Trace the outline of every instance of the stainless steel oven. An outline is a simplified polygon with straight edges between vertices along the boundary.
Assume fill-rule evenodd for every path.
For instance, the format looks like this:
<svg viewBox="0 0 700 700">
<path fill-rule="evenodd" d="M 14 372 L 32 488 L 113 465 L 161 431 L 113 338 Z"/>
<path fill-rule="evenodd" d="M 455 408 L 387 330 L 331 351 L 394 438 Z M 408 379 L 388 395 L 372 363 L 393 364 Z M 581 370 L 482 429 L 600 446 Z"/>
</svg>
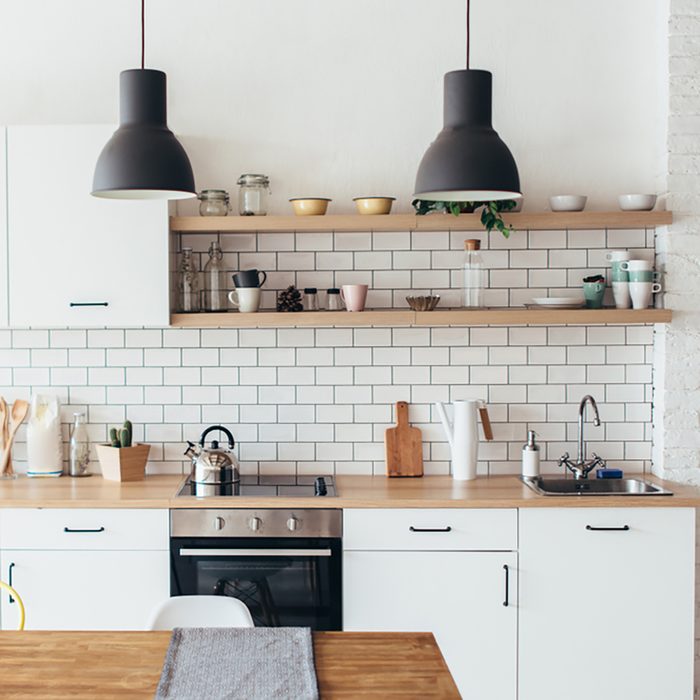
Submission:
<svg viewBox="0 0 700 700">
<path fill-rule="evenodd" d="M 198 508 L 171 510 L 171 595 L 228 595 L 242 600 L 248 607 L 257 626 L 303 626 L 318 630 L 342 630 L 342 549 L 341 545 L 342 525 L 341 511 L 333 509 L 271 509 L 267 510 Z"/>
</svg>

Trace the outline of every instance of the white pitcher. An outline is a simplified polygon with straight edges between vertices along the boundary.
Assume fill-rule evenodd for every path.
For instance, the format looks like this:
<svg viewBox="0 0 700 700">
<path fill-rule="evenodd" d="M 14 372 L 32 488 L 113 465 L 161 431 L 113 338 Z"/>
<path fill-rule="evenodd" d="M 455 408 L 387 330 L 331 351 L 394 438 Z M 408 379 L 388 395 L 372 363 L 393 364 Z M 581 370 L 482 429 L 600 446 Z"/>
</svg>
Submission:
<svg viewBox="0 0 700 700">
<path fill-rule="evenodd" d="M 478 427 L 478 413 L 481 413 L 484 433 L 487 440 L 493 440 L 490 423 L 485 403 L 478 399 L 453 401 L 453 423 L 450 424 L 443 404 L 439 402 L 435 404 L 443 425 L 451 450 L 451 467 L 452 475 L 455 480 L 464 481 L 476 478 L 479 442 Z"/>
</svg>

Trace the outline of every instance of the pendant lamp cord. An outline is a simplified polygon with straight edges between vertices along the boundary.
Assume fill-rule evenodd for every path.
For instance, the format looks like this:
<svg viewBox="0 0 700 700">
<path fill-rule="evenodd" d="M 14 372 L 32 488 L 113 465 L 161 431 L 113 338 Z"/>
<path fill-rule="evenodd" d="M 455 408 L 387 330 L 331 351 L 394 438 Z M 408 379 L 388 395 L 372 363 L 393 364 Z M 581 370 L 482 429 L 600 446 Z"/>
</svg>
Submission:
<svg viewBox="0 0 700 700">
<path fill-rule="evenodd" d="M 470 65 L 470 0 L 466 0 L 466 68 L 469 69 Z"/>
<path fill-rule="evenodd" d="M 141 0 L 141 69 L 143 70 L 145 66 L 145 0 Z"/>
</svg>

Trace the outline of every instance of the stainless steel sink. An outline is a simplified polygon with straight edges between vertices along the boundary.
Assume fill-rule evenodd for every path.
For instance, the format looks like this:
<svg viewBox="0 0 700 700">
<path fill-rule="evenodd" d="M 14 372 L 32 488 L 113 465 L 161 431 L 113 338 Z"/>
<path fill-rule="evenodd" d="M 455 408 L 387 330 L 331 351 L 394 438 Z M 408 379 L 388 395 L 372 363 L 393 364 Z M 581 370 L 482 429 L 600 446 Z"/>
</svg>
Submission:
<svg viewBox="0 0 700 700">
<path fill-rule="evenodd" d="M 646 480 L 633 478 L 611 479 L 587 479 L 583 480 L 539 477 L 535 478 L 520 477 L 526 484 L 539 495 L 548 496 L 647 496 L 655 495 L 670 496 L 674 494 Z"/>
</svg>

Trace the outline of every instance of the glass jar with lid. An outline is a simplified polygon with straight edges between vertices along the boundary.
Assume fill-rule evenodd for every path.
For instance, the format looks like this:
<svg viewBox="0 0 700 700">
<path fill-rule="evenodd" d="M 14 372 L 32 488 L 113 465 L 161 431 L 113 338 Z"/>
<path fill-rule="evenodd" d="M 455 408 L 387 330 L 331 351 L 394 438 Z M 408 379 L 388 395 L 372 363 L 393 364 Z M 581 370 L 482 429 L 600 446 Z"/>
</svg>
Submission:
<svg viewBox="0 0 700 700">
<path fill-rule="evenodd" d="M 197 197 L 200 201 L 199 210 L 201 216 L 224 216 L 228 215 L 230 208 L 229 204 L 230 200 L 228 192 L 220 189 L 206 189 L 201 191 Z"/>
<path fill-rule="evenodd" d="M 342 304 L 340 296 L 340 288 L 330 288 L 327 290 L 326 301 L 326 309 L 329 311 L 338 311 L 342 310 Z"/>
<path fill-rule="evenodd" d="M 178 270 L 178 310 L 184 313 L 199 312 L 201 307 L 200 302 L 201 287 L 198 266 L 191 247 L 183 247 L 182 254 Z"/>
<path fill-rule="evenodd" d="M 268 197 L 270 193 L 269 187 L 270 181 L 266 175 L 256 174 L 242 174 L 236 183 L 239 185 L 239 214 L 242 216 L 263 216 L 267 214 Z"/>
</svg>

